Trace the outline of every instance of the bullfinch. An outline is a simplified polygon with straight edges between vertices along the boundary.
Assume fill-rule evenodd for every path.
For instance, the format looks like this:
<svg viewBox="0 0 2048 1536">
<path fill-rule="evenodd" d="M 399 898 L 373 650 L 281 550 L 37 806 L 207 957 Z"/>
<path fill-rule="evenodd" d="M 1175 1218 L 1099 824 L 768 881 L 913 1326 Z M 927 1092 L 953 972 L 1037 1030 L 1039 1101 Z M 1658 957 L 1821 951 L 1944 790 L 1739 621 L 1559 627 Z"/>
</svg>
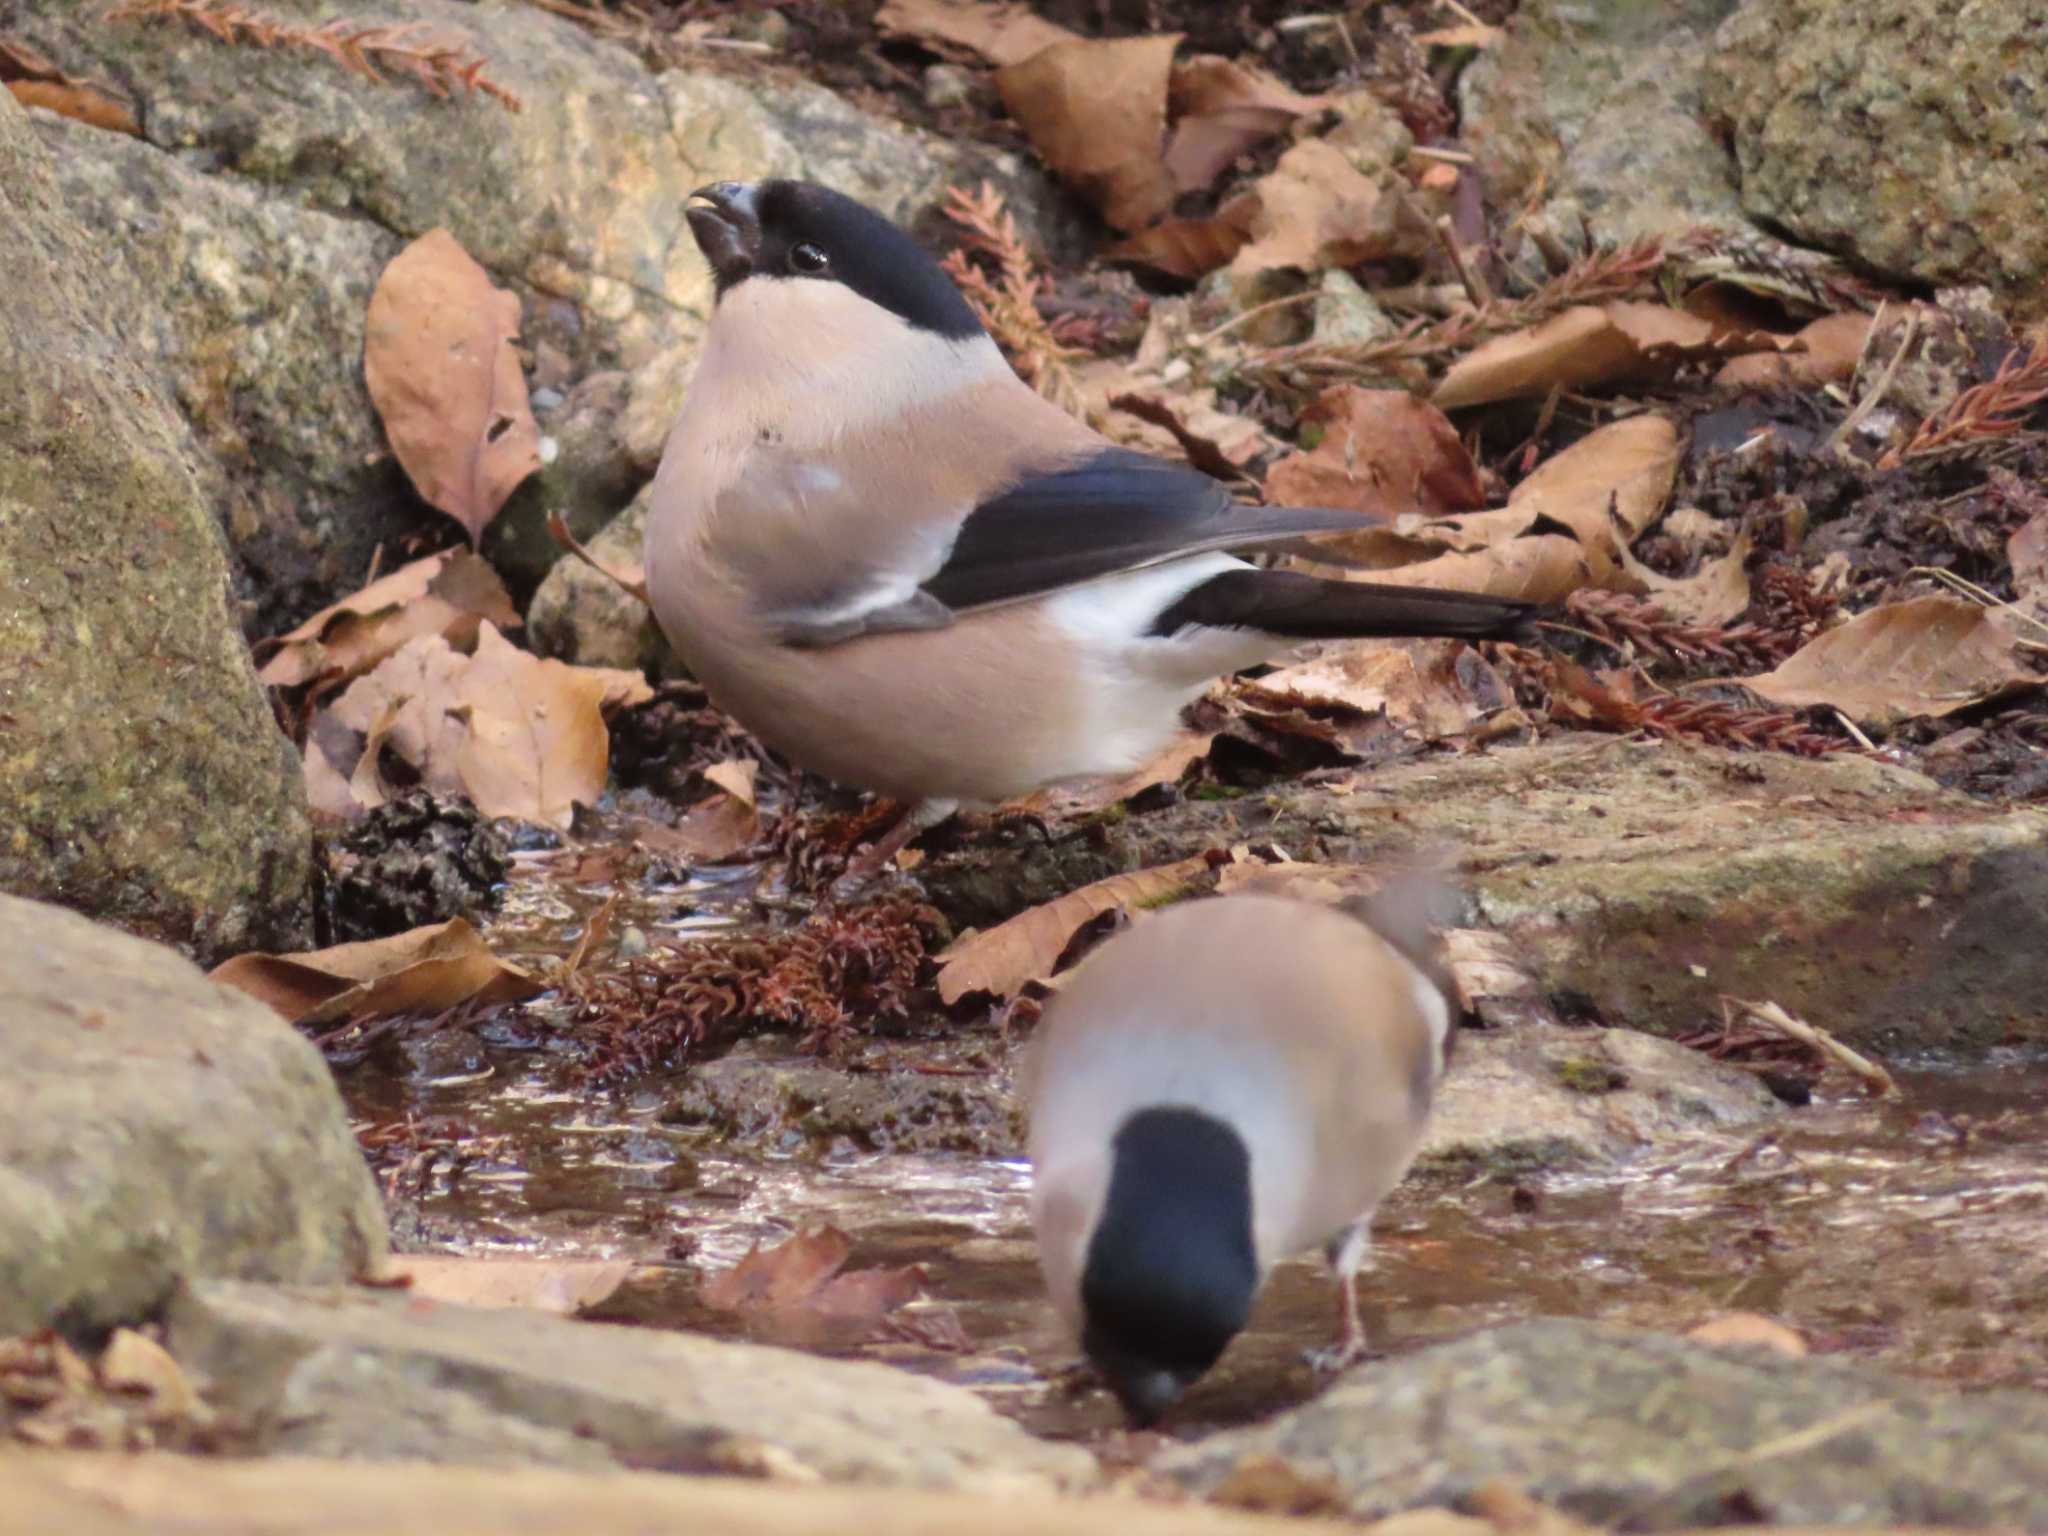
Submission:
<svg viewBox="0 0 2048 1536">
<path fill-rule="evenodd" d="M 1310 1357 L 1325 1368 L 1347 1365 L 1365 1350 L 1354 1278 L 1368 1250 L 1370 1217 L 1412 1162 L 1454 1033 L 1442 974 L 1430 961 L 1428 926 L 1443 889 L 1404 882 L 1360 913 L 1265 895 L 1222 896 L 1164 910 L 1109 939 L 1072 974 L 1046 1007 L 1024 1061 L 1035 1238 L 1043 1276 L 1056 1311 L 1137 1425 L 1153 1423 L 1213 1364 L 1247 1321 L 1255 1295 L 1277 1260 L 1320 1246 L 1339 1287 L 1336 1345 Z"/>
<path fill-rule="evenodd" d="M 1356 511 L 1240 505 L 1219 482 L 1183 465 L 1114 445 L 1022 383 L 946 273 L 906 232 L 860 203 L 817 184 L 720 182 L 695 192 L 686 219 L 714 274 L 716 298 L 696 373 L 657 474 L 645 536 L 646 583 L 657 619 L 681 658 L 722 708 L 800 767 L 919 807 L 913 823 L 928 826 L 962 802 L 991 805 L 1060 780 L 1129 773 L 1171 739 L 1183 708 L 1217 676 L 1255 664 L 1305 638 L 1385 635 L 1503 637 L 1522 627 L 1526 604 L 1496 597 L 1328 579 L 1252 566 L 1230 552 L 1371 523 Z"/>
</svg>

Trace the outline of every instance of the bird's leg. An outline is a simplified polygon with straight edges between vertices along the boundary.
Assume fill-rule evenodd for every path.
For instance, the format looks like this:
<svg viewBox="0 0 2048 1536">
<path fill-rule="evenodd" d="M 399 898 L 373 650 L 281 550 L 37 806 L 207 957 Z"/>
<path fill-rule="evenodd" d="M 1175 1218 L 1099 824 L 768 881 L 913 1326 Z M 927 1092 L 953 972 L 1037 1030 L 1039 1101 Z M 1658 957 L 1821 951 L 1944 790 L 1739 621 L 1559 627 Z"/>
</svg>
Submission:
<svg viewBox="0 0 2048 1536">
<path fill-rule="evenodd" d="M 1360 1361 L 1369 1351 L 1360 1315 L 1357 1293 L 1357 1273 L 1370 1246 L 1368 1218 L 1361 1218 L 1331 1239 L 1325 1252 L 1337 1289 L 1337 1336 L 1329 1347 L 1305 1352 L 1309 1364 L 1319 1373 L 1337 1373 Z"/>
<path fill-rule="evenodd" d="M 889 831 L 850 860 L 846 870 L 831 886 L 828 896 L 835 902 L 845 901 L 858 894 L 894 863 L 896 856 L 924 831 L 951 816 L 957 810 L 957 801 L 926 799 L 909 808 Z"/>
</svg>

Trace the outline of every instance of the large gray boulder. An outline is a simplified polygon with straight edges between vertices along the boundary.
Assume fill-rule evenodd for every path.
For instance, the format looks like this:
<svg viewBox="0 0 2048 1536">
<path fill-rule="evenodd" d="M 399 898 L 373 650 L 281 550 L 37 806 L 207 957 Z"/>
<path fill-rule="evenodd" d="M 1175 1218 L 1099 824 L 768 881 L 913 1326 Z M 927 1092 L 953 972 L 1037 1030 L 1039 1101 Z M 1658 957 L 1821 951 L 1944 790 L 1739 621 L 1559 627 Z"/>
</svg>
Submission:
<svg viewBox="0 0 2048 1536">
<path fill-rule="evenodd" d="M 2048 312 L 2048 144 L 2048 9 L 2009 0 L 1890 0 L 1848 5 L 1829 0 L 1747 0 L 1719 29 L 1706 67 L 1704 106 L 1733 142 L 1744 210 L 1806 243 L 1839 252 L 1890 278 L 1933 284 L 1987 284 L 2036 314 Z"/>
<path fill-rule="evenodd" d="M 296 757 L 274 723 L 227 602 L 228 558 L 207 492 L 205 461 L 162 382 L 136 364 L 103 280 L 105 242 L 74 219 L 55 164 L 11 94 L 0 93 L 0 264 L 7 283 L 0 331 L 0 890 L 63 902 L 205 955 L 297 939 L 304 923 L 312 847 Z"/>
<path fill-rule="evenodd" d="M 205 1275 L 310 1281 L 350 1279 L 383 1259 L 387 1244 L 382 1207 L 327 1068 L 315 1049 L 266 1007 L 211 982 L 179 955 L 58 908 L 0 895 L 0 1223 L 0 1337 L 50 1326 L 89 1332 L 154 1316 L 179 1284 Z"/>
<path fill-rule="evenodd" d="M 269 1453 L 577 1467 L 630 1466 L 704 1472 L 766 1467 L 815 1480 L 1007 1492 L 1086 1484 L 1094 1479 L 1094 1460 L 1083 1451 L 1036 1440 L 969 1391 L 873 1362 L 831 1360 L 783 1349 L 680 1333 L 574 1321 L 526 1312 L 423 1302 L 395 1292 L 322 1290 L 215 1282 L 183 1292 L 168 1315 L 168 1344 L 181 1363 L 219 1383 L 218 1405 L 256 1429 L 259 1447 Z"/>
<path fill-rule="evenodd" d="M 1215 1436 L 1155 1460 L 1151 1469 L 1197 1492 L 1212 1490 L 1245 1455 L 1279 1455 L 1305 1475 L 1333 1480 L 1354 1516 L 1370 1518 L 1424 1505 L 1455 1504 L 1486 1483 L 1504 1481 L 1595 1525 L 1647 1531 L 1722 1524 L 1991 1526 L 2038 1530 L 2048 1523 L 2048 1395 L 2017 1392 L 1969 1394 L 1818 1359 L 1789 1359 L 1753 1348 L 1715 1349 L 1673 1337 L 1564 1320 L 1544 1320 L 1495 1329 L 1350 1371 L 1318 1399 L 1265 1425 Z"/>
</svg>

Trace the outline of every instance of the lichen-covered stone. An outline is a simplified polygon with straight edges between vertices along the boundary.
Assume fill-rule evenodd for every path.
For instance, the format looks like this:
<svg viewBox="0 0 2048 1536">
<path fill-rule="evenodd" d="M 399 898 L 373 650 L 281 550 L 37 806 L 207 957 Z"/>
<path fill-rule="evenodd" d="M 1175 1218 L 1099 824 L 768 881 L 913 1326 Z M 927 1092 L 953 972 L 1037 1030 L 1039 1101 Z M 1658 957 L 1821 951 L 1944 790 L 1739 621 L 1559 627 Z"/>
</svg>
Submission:
<svg viewBox="0 0 2048 1536">
<path fill-rule="evenodd" d="M 2038 1528 L 2048 1521 L 2048 1393 L 1965 1393 L 1818 1359 L 1793 1360 L 1752 1348 L 1715 1349 L 1667 1336 L 1554 1318 L 1499 1328 L 1352 1370 L 1316 1400 L 1263 1426 L 1221 1434 L 1153 1460 L 1151 1470 L 1196 1491 L 1211 1490 L 1247 1455 L 1283 1456 L 1303 1477 L 1332 1479 L 1355 1517 L 1372 1518 L 1423 1505 L 1456 1505 L 1484 1484 L 1503 1481 L 1594 1525 L 1653 1531 L 1728 1523 Z"/>
<path fill-rule="evenodd" d="M 387 1244 L 382 1207 L 329 1072 L 316 1050 L 265 1006 L 211 982 L 179 955 L 58 908 L 0 895 L 0 1235 L 0 1337 L 55 1326 L 87 1333 L 153 1317 L 180 1283 L 207 1276 L 309 1281 L 351 1279 L 382 1258 Z"/>
<path fill-rule="evenodd" d="M 1703 105 L 1733 141 L 1745 211 L 1804 242 L 1841 253 L 1893 279 L 1935 284 L 1986 283 L 2032 313 L 2048 311 L 2048 116 L 2048 9 L 2006 0 L 1885 0 L 1849 5 L 1830 0 L 1747 0 L 1719 28 L 1706 69 Z"/>
<path fill-rule="evenodd" d="M 106 286 L 99 242 L 71 216 L 54 160 L 10 95 L 0 102 L 0 270 L 8 284 L 0 333 L 0 890 L 58 901 L 205 955 L 261 944 L 287 945 L 304 930 L 311 832 L 298 765 L 263 696 L 226 600 L 228 560 L 211 508 L 203 457 L 165 392 L 134 360 Z"/>
</svg>

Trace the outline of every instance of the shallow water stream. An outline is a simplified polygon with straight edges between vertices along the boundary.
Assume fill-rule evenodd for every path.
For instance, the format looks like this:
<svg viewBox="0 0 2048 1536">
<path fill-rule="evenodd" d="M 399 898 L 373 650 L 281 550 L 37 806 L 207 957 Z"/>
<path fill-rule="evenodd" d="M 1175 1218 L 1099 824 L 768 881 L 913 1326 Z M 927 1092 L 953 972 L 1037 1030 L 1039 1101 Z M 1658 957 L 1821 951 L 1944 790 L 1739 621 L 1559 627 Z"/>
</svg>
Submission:
<svg viewBox="0 0 2048 1536">
<path fill-rule="evenodd" d="M 1815 1349 L 1960 1383 L 2048 1386 L 2048 1056 L 2008 1052 L 1975 1062 L 1893 1061 L 1904 1103 L 1876 1106 L 1845 1087 L 1790 1110 L 1764 1135 L 1714 1135 L 1652 1150 L 1619 1167 L 1531 1175 L 1519 1184 L 1414 1176 L 1383 1211 L 1363 1295 L 1375 1344 L 1393 1352 L 1505 1320 L 1549 1313 L 1683 1330 L 1727 1309 L 1764 1312 L 1796 1327 Z M 632 1259 L 642 1266 L 597 1315 L 656 1325 L 736 1334 L 745 1325 L 697 1300 L 699 1278 L 814 1221 L 829 1221 L 854 1238 L 851 1266 L 922 1264 L 929 1298 L 911 1307 L 903 1337 L 862 1341 L 810 1337 L 794 1342 L 879 1357 L 968 1385 L 1048 1435 L 1096 1437 L 1119 1421 L 1105 1394 L 1063 1391 L 1052 1379 L 1069 1360 L 1038 1287 L 1028 1228 L 1028 1170 L 1017 1161 L 861 1151 L 847 1143 L 744 1152 L 709 1131 L 662 1122 L 683 1076 L 643 1079 L 624 1092 L 568 1088 L 559 1058 L 528 1047 L 516 1021 L 454 1043 L 374 1054 L 340 1074 L 354 1116 L 369 1123 L 454 1115 L 479 1133 L 462 1157 L 428 1151 L 390 1174 L 403 1246 L 426 1251 Z M 1264 1417 L 1316 1390 L 1301 1351 L 1325 1340 L 1332 1318 L 1330 1289 L 1315 1263 L 1286 1265 L 1263 1296 L 1252 1326 L 1168 1425 L 1177 1436 Z M 962 1072 L 1003 1054 L 990 1029 L 874 1045 L 865 1066 Z M 548 935 L 528 951 L 571 943 L 584 898 L 530 893 L 506 931 Z M 683 923 L 647 924 L 650 938 L 719 923 L 715 886 L 682 893 L 699 914 Z M 932 1348 L 928 1323 L 950 1309 L 971 1348 Z"/>
</svg>

